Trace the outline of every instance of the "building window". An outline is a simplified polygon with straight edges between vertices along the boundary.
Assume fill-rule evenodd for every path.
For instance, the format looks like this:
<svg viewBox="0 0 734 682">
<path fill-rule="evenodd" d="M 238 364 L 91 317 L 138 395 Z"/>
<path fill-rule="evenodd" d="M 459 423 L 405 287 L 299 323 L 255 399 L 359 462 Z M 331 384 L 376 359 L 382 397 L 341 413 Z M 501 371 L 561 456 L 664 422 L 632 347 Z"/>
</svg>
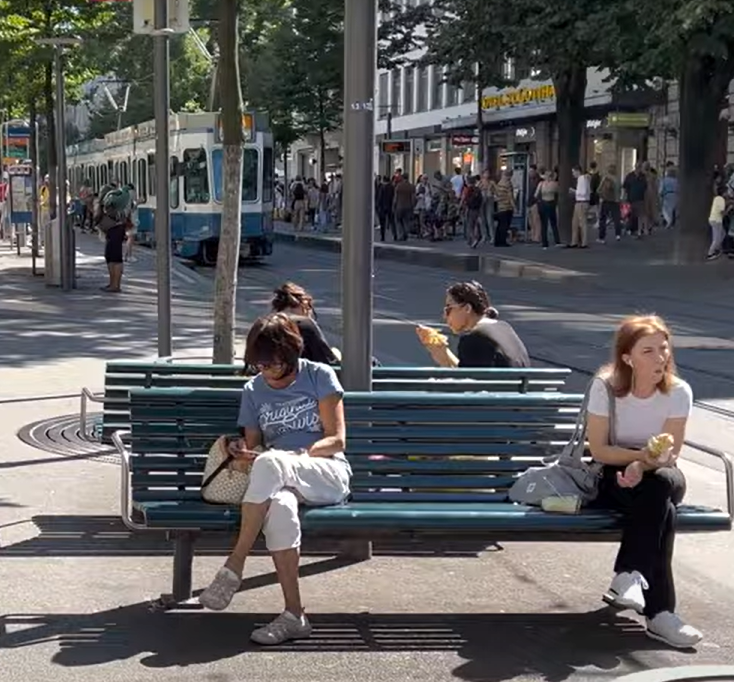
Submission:
<svg viewBox="0 0 734 682">
<path fill-rule="evenodd" d="M 380 119 L 386 118 L 388 111 L 388 80 L 389 74 L 387 72 L 379 74 L 378 97 L 378 104 L 379 110 L 378 115 Z"/>
<path fill-rule="evenodd" d="M 417 98 L 416 111 L 419 112 L 423 112 L 427 110 L 428 106 L 428 102 L 429 72 L 428 67 L 418 68 Z"/>
<path fill-rule="evenodd" d="M 409 68 L 405 70 L 404 102 L 403 109 L 403 114 L 410 114 L 414 112 L 414 93 L 415 73 L 415 69 Z"/>
<path fill-rule="evenodd" d="M 401 69 L 395 69 L 392 73 L 392 86 L 390 106 L 390 110 L 393 116 L 401 115 L 399 110 L 401 99 Z"/>
<path fill-rule="evenodd" d="M 459 91 L 456 85 L 451 83 L 447 83 L 446 88 L 446 106 L 449 107 L 458 105 L 459 101 Z"/>
<path fill-rule="evenodd" d="M 469 81 L 465 81 L 462 85 L 462 102 L 465 103 L 475 101 L 476 97 L 476 86 L 474 82 Z"/>
<path fill-rule="evenodd" d="M 440 109 L 443 105 L 443 72 L 440 67 L 434 66 L 432 69 L 432 81 L 431 104 L 432 109 Z"/>
</svg>

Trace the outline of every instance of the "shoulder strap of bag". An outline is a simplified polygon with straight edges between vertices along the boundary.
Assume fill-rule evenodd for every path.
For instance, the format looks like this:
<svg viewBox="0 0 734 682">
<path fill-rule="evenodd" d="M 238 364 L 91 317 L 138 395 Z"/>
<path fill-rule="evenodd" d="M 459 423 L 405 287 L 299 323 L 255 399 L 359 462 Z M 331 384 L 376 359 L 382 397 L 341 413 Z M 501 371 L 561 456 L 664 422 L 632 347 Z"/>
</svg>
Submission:
<svg viewBox="0 0 734 682">
<path fill-rule="evenodd" d="M 604 384 L 606 388 L 608 396 L 608 417 L 609 425 L 608 429 L 609 435 L 608 437 L 610 445 L 616 445 L 616 397 L 609 381 L 604 379 Z"/>
<path fill-rule="evenodd" d="M 202 491 L 206 489 L 216 478 L 222 471 L 226 469 L 234 458 L 230 453 L 227 456 L 213 472 L 202 482 L 201 487 Z"/>
</svg>

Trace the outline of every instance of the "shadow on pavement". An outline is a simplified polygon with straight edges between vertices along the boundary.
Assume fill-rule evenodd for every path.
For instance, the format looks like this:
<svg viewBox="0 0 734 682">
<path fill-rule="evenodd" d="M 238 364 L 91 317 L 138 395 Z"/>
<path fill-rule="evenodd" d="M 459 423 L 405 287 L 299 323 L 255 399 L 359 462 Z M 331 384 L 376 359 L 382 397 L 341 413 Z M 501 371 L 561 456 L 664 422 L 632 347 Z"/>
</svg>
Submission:
<svg viewBox="0 0 734 682">
<path fill-rule="evenodd" d="M 633 659 L 636 653 L 667 650 L 664 646 L 644 637 L 641 626 L 635 621 L 613 614 L 607 609 L 586 613 L 462 614 L 309 614 L 314 629 L 312 638 L 265 649 L 249 642 L 246 633 L 270 620 L 271 615 L 203 612 L 151 613 L 143 603 L 91 614 L 29 615 L 8 614 L 0 618 L 0 648 L 15 649 L 51 642 L 59 643 L 51 662 L 64 667 L 85 667 L 140 657 L 142 666 L 161 669 L 206 664 L 238 656 L 294 652 L 353 653 L 455 652 L 467 661 L 452 672 L 457 679 L 491 682 L 538 676 L 546 680 L 563 681 L 584 666 L 611 672 L 625 662 L 637 669 L 643 666 Z"/>
<path fill-rule="evenodd" d="M 52 359 L 68 360 L 85 357 L 98 358 L 128 357 L 151 352 L 157 329 L 157 314 L 154 280 L 149 272 L 132 270 L 123 281 L 123 294 L 113 295 L 101 292 L 98 288 L 105 283 L 101 265 L 82 267 L 78 287 L 73 293 L 46 288 L 43 282 L 29 279 L 26 269 L 19 267 L 3 267 L 0 303 L 0 365 L 13 367 L 46 362 Z M 200 347 L 202 339 L 209 337 L 211 305 L 205 300 L 188 297 L 177 291 L 181 287 L 174 287 L 173 306 L 176 349 Z"/>
<path fill-rule="evenodd" d="M 136 533 L 126 528 L 118 516 L 52 515 L 35 515 L 30 520 L 39 532 L 37 536 L 0 548 L 0 557 L 80 557 L 113 556 L 172 556 L 172 546 L 167 540 L 166 532 L 155 531 Z M 376 541 L 373 546 L 373 554 L 377 556 L 444 557 L 476 557 L 480 552 L 500 550 L 499 546 L 487 541 L 465 540 L 424 542 L 401 539 Z M 234 541 L 235 533 L 205 533 L 196 541 L 196 555 L 226 555 Z M 301 554 L 305 556 L 333 556 L 339 553 L 339 541 L 312 538 L 306 536 Z M 267 554 L 261 537 L 255 553 Z"/>
</svg>

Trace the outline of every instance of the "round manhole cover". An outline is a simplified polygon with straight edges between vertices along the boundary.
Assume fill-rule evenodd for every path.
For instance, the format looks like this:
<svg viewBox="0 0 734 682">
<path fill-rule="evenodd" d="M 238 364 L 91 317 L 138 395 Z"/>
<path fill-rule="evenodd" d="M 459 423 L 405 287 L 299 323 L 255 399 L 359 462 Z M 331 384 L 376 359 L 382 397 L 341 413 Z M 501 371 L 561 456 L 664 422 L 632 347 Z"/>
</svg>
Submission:
<svg viewBox="0 0 734 682">
<path fill-rule="evenodd" d="M 120 464 L 120 458 L 115 448 L 98 442 L 88 440 L 81 435 L 78 413 L 50 418 L 23 426 L 17 433 L 18 438 L 23 442 L 35 448 L 61 456 L 110 464 Z M 87 432 L 93 432 L 102 415 L 90 414 L 87 419 Z"/>
</svg>

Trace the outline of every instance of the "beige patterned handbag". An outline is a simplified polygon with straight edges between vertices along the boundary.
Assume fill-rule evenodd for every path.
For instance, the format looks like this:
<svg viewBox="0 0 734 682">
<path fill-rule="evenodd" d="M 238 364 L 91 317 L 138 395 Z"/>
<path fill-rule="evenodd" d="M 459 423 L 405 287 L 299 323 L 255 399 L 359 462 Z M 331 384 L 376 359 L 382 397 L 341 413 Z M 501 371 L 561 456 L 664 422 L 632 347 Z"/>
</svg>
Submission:
<svg viewBox="0 0 734 682">
<path fill-rule="evenodd" d="M 202 496 L 208 502 L 222 504 L 239 505 L 241 504 L 249 483 L 249 473 L 232 468 L 235 458 L 228 450 L 229 437 L 220 436 L 210 449 L 204 471 L 201 487 Z"/>
</svg>

